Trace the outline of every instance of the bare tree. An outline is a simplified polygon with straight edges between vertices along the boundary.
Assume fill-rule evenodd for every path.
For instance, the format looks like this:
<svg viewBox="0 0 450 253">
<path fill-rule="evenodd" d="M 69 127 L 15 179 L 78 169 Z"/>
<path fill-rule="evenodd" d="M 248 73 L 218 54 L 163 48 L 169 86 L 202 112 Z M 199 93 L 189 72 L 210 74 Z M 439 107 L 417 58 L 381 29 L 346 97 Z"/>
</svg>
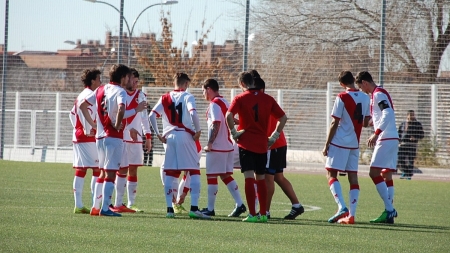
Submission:
<svg viewBox="0 0 450 253">
<path fill-rule="evenodd" d="M 191 56 L 188 49 L 189 44 L 184 42 L 182 48 L 173 47 L 173 38 L 172 25 L 168 16 L 163 13 L 161 19 L 162 31 L 161 36 L 158 40 L 156 36 L 152 36 L 150 46 L 146 48 L 138 49 L 138 62 L 144 71 L 150 75 L 147 79 L 151 80 L 148 86 L 172 86 L 173 76 L 176 72 L 186 72 L 191 78 L 191 86 L 195 87 L 201 85 L 201 82 L 208 78 L 214 78 L 226 87 L 232 85 L 236 85 L 236 74 L 234 66 L 236 63 L 232 60 L 234 56 L 224 56 L 219 49 L 214 53 L 214 57 L 210 57 L 208 61 L 201 60 L 201 51 L 205 47 L 204 43 L 212 29 L 212 26 L 207 29 L 200 35 L 195 46 L 193 46 Z M 205 22 L 201 24 L 204 26 Z"/>
<path fill-rule="evenodd" d="M 252 56 L 256 67 L 265 68 L 269 71 L 276 66 L 283 71 L 290 71 L 292 83 L 298 82 L 301 87 L 316 80 L 324 81 L 335 80 L 336 73 L 345 68 L 355 71 L 366 69 L 378 73 L 378 68 L 380 37 L 381 1 L 361 0 L 316 0 L 312 1 L 304 0 L 300 1 L 282 0 L 259 0 L 257 5 L 252 6 L 252 18 L 253 28 L 260 37 L 253 42 Z M 450 27 L 449 22 L 450 2 L 446 0 L 399 0 L 388 1 L 386 25 L 386 71 L 391 72 L 404 72 L 412 82 L 428 82 L 436 80 L 444 52 L 448 48 L 450 41 Z M 387 78 L 395 76 L 389 74 Z"/>
</svg>

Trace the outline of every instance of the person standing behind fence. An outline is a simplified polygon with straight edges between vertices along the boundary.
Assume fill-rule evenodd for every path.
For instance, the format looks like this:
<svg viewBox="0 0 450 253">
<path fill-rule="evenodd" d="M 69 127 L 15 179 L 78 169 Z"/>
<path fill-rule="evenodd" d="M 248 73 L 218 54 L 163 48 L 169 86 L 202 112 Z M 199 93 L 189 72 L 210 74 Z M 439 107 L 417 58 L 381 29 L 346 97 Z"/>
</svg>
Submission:
<svg viewBox="0 0 450 253">
<path fill-rule="evenodd" d="M 355 79 L 353 75 L 350 71 L 342 71 L 339 76 L 339 85 L 346 90 L 338 94 L 335 100 L 331 115 L 332 120 L 325 145 L 322 152 L 326 159 L 325 169 L 327 170 L 327 177 L 330 190 L 338 207 L 338 211 L 327 221 L 331 223 L 337 222 L 343 224 L 354 224 L 356 211 L 360 192 L 357 173 L 358 172 L 359 148 L 360 135 L 363 127 L 368 127 L 370 118 L 370 98 L 364 93 L 355 87 Z M 338 176 L 338 172 L 346 172 L 350 186 L 349 197 L 350 211 L 346 206 Z"/>
<path fill-rule="evenodd" d="M 398 128 L 398 132 L 400 139 L 399 149 L 398 154 L 398 166 L 403 173 L 399 179 L 405 179 L 410 180 L 413 175 L 414 165 L 415 157 L 416 159 L 417 145 L 419 140 L 424 138 L 424 133 L 422 125 L 415 117 L 415 113 L 414 110 L 408 110 L 407 115 L 406 121 L 402 122 Z"/>
<path fill-rule="evenodd" d="M 200 122 L 196 110 L 196 105 L 194 96 L 185 90 L 189 87 L 190 79 L 186 73 L 176 73 L 173 79 L 174 90 L 161 96 L 159 100 L 153 108 L 149 116 L 150 122 L 153 129 L 159 140 L 165 144 L 164 170 L 165 174 L 164 181 L 164 186 L 167 211 L 166 218 L 175 218 L 174 211 L 172 202 L 173 198 L 173 182 L 175 178 L 178 179 L 182 171 L 188 171 L 190 175 L 191 197 L 191 206 L 189 214 L 190 218 L 196 218 L 209 219 L 210 217 L 200 212 L 198 208 L 198 202 L 200 195 L 200 177 L 199 156 L 196 143 L 199 139 L 201 134 Z M 156 117 L 162 117 L 163 129 L 163 134 L 159 133 Z"/>
<path fill-rule="evenodd" d="M 360 89 L 364 92 L 372 95 L 370 108 L 373 124 L 374 132 L 367 141 L 368 147 L 374 147 L 370 165 L 369 175 L 373 181 L 380 196 L 384 203 L 385 209 L 379 217 L 370 221 L 372 223 L 394 223 L 394 218 L 397 217 L 397 212 L 394 208 L 393 204 L 394 194 L 394 186 L 391 173 L 396 172 L 399 137 L 396 127 L 394 107 L 392 100 L 389 94 L 384 88 L 377 86 L 374 82 L 370 73 L 366 71 L 362 71 L 357 74 L 356 78 L 356 82 Z"/>
<path fill-rule="evenodd" d="M 226 114 L 227 125 L 232 137 L 238 142 L 241 167 L 241 172 L 244 173 L 246 199 L 250 214 L 242 221 L 246 222 L 267 222 L 266 210 L 267 196 L 267 189 L 265 181 L 265 169 L 267 161 L 267 150 L 279 137 L 287 121 L 287 117 L 274 98 L 262 92 L 254 84 L 253 76 L 248 72 L 240 72 L 238 79 L 239 84 L 243 92 L 234 98 Z M 269 121 L 271 114 L 277 119 L 277 126 L 275 130 L 268 139 L 267 136 Z M 260 218 L 256 216 L 255 200 L 256 196 L 254 186 L 255 180 L 257 184 L 257 190 L 260 203 Z M 239 126 L 237 131 L 234 127 L 235 123 L 234 118 L 235 114 L 239 114 Z"/>
<path fill-rule="evenodd" d="M 91 194 L 93 194 L 95 183 L 100 174 L 100 170 L 98 164 L 98 155 L 95 140 L 95 136 L 96 130 L 90 126 L 83 114 L 78 108 L 85 98 L 101 85 L 100 77 L 101 73 L 98 69 L 86 69 L 82 72 L 81 79 L 84 86 L 84 89 L 78 96 L 73 107 L 70 112 L 69 117 L 74 128 L 72 142 L 73 140 L 73 167 L 75 170 L 75 174 L 73 184 L 73 191 L 75 203 L 74 213 L 82 213 L 89 214 L 90 210 L 83 205 L 82 198 L 82 192 L 84 184 L 84 179 L 88 168 L 92 168 L 93 172 L 91 183 Z M 96 120 L 96 109 L 95 105 L 87 107 L 92 119 Z"/>
<path fill-rule="evenodd" d="M 210 102 L 206 113 L 208 126 L 208 140 L 207 145 L 203 148 L 206 153 L 206 170 L 208 189 L 208 201 L 207 208 L 202 209 L 202 213 L 211 216 L 215 216 L 214 208 L 218 189 L 218 182 L 217 177 L 220 177 L 223 182 L 227 187 L 235 202 L 235 208 L 232 212 L 236 217 L 247 210 L 242 200 L 237 183 L 232 176 L 233 172 L 233 164 L 234 160 L 233 153 L 234 149 L 226 123 L 225 115 L 229 106 L 229 102 L 220 95 L 218 82 L 214 79 L 206 79 L 203 84 L 203 95 L 206 100 Z"/>
</svg>

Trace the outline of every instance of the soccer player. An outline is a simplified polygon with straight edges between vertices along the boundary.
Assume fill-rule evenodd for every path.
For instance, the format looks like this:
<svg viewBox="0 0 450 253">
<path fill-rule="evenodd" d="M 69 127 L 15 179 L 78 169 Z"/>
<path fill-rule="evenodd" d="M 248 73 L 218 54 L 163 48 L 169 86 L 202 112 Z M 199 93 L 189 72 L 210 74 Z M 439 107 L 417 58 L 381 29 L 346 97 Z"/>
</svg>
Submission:
<svg viewBox="0 0 450 253">
<path fill-rule="evenodd" d="M 267 217 L 270 218 L 270 210 L 272 198 L 275 191 L 275 182 L 277 183 L 291 202 L 292 206 L 290 213 L 283 218 L 286 219 L 293 220 L 304 212 L 304 208 L 299 201 L 290 181 L 285 177 L 283 171 L 286 166 L 287 144 L 284 133 L 282 130 L 279 137 L 269 149 L 267 153 L 267 161 L 265 173 L 265 178 L 267 189 Z M 265 83 L 256 70 L 251 70 L 250 72 L 254 79 L 255 86 L 263 92 L 265 91 Z M 270 135 L 275 129 L 277 120 L 271 115 L 267 134 Z"/>
<path fill-rule="evenodd" d="M 198 218 L 207 219 L 211 218 L 198 210 L 198 202 L 200 194 L 200 176 L 199 157 L 196 144 L 201 134 L 200 122 L 196 110 L 196 105 L 194 96 L 185 90 L 189 87 L 190 79 L 186 73 L 176 73 L 173 82 L 175 89 L 172 91 L 161 96 L 161 97 L 150 113 L 149 117 L 152 128 L 160 141 L 165 144 L 165 153 L 164 164 L 165 180 L 164 185 L 167 208 L 166 218 L 174 218 L 174 211 L 172 201 L 173 197 L 172 192 L 172 183 L 175 177 L 178 179 L 182 171 L 189 171 L 191 179 L 190 183 L 191 189 L 191 206 L 189 214 L 190 218 Z M 156 117 L 162 117 L 163 131 L 161 135 L 158 129 Z"/>
<path fill-rule="evenodd" d="M 245 181 L 245 190 L 247 203 L 250 214 L 242 221 L 246 222 L 267 222 L 266 210 L 267 190 L 265 180 L 265 167 L 267 160 L 267 150 L 278 138 L 285 125 L 287 118 L 284 112 L 279 106 L 273 97 L 261 92 L 259 88 L 255 87 L 252 75 L 248 72 L 240 72 L 238 79 L 239 84 L 243 92 L 235 97 L 230 106 L 226 115 L 228 129 L 229 129 L 232 136 L 238 143 L 241 167 L 241 172 L 244 173 Z M 269 119 L 272 114 L 278 120 L 277 127 L 268 139 L 267 137 Z M 256 216 L 255 203 L 256 196 L 254 186 L 255 180 L 257 184 L 257 190 L 260 203 L 260 217 Z M 239 114 L 239 126 L 237 131 L 234 127 L 235 123 L 234 118 L 234 114 Z"/>
<path fill-rule="evenodd" d="M 85 89 L 79 94 L 71 111 L 69 117 L 74 128 L 73 133 L 73 167 L 75 170 L 75 174 L 73 184 L 73 189 L 75 204 L 74 213 L 84 213 L 88 214 L 91 211 L 83 205 L 82 198 L 82 192 L 84 184 L 84 179 L 88 168 L 92 168 L 93 172 L 91 183 L 91 194 L 93 194 L 95 183 L 100 174 L 100 171 L 98 167 L 98 155 L 95 140 L 95 128 L 92 128 L 87 121 L 80 110 L 77 110 L 79 106 L 89 94 L 93 93 L 94 90 L 102 84 L 100 78 L 101 72 L 97 69 L 86 69 L 82 72 L 81 79 Z M 95 105 L 87 107 L 92 119 L 96 120 L 96 110 Z"/>
<path fill-rule="evenodd" d="M 201 212 L 209 216 L 215 216 L 215 212 L 214 208 L 218 189 L 218 181 L 217 177 L 220 177 L 235 201 L 237 212 L 233 215 L 239 215 L 247 210 L 243 202 L 236 182 L 232 176 L 233 172 L 233 164 L 234 160 L 233 153 L 234 149 L 226 123 L 225 115 L 230 104 L 220 95 L 218 82 L 214 79 L 206 79 L 203 84 L 203 95 L 206 100 L 211 101 L 206 112 L 208 128 L 208 140 L 207 144 L 203 149 L 206 153 L 206 170 L 208 189 L 208 205 Z"/>
<path fill-rule="evenodd" d="M 340 86 L 345 90 L 337 95 L 334 104 L 331 117 L 332 119 L 325 144 L 322 152 L 326 159 L 325 169 L 327 170 L 327 177 L 330 190 L 338 207 L 338 211 L 327 221 L 331 223 L 337 222 L 343 224 L 354 224 L 356 211 L 359 195 L 359 185 L 357 176 L 359 156 L 359 145 L 360 135 L 363 126 L 367 128 L 370 118 L 370 98 L 364 93 L 355 87 L 355 79 L 353 75 L 350 71 L 342 71 L 338 77 Z M 338 172 L 346 172 L 350 186 L 349 196 L 350 212 L 345 203 L 342 192 L 341 185 L 338 179 Z"/>
<path fill-rule="evenodd" d="M 146 152 L 149 153 L 151 149 L 151 132 L 148 120 L 148 116 L 147 109 L 126 119 L 126 129 L 124 132 L 125 149 L 123 159 L 123 164 L 117 174 L 115 184 L 116 189 L 115 204 L 112 208 L 112 211 L 117 212 L 144 212 L 135 206 L 135 201 L 138 183 L 137 172 L 138 167 L 143 165 L 143 160 L 144 152 L 142 148 L 143 144 L 143 139 L 141 133 L 144 133 L 146 138 L 145 147 Z M 125 87 L 127 93 L 126 100 L 127 98 L 126 109 L 128 110 L 132 110 L 136 108 L 139 103 L 147 100 L 146 96 L 141 90 L 137 89 L 139 82 L 139 73 L 135 68 L 130 68 L 131 74 L 129 81 Z M 127 190 L 127 195 L 128 201 L 127 205 L 122 203 L 125 187 Z"/>
<path fill-rule="evenodd" d="M 384 88 L 377 86 L 374 82 L 370 73 L 366 71 L 362 71 L 357 74 L 356 79 L 356 83 L 362 91 L 372 96 L 370 108 L 373 124 L 375 132 L 371 135 L 367 141 L 368 146 L 374 148 L 370 165 L 369 175 L 372 179 L 380 196 L 384 203 L 385 209 L 379 217 L 370 221 L 373 223 L 394 223 L 394 217 L 398 217 L 393 205 L 394 191 L 394 186 L 391 173 L 396 171 L 397 157 L 399 141 L 399 137 L 396 127 L 394 107 L 390 95 Z"/>
<path fill-rule="evenodd" d="M 96 137 L 97 139 L 97 149 L 99 157 L 99 167 L 104 170 L 100 177 L 104 179 L 103 187 L 101 196 L 95 196 L 94 199 L 102 198 L 102 206 L 101 211 L 97 209 L 98 202 L 94 202 L 94 206 L 91 210 L 91 215 L 96 215 L 97 213 L 101 216 L 121 216 L 121 214 L 111 211 L 109 207 L 114 187 L 115 176 L 120 167 L 123 153 L 123 131 L 126 123 L 124 119 L 133 115 L 145 109 L 146 103 L 140 103 L 138 107 L 133 110 L 125 112 L 126 96 L 126 92 L 122 87 L 128 82 L 130 70 L 127 66 L 121 64 L 112 66 L 109 73 L 110 79 L 109 83 L 96 89 L 93 93 L 86 97 L 79 107 L 91 126 L 97 129 Z M 96 104 L 98 120 L 96 125 L 88 113 L 87 107 Z M 96 184 L 97 189 L 100 184 Z"/>
</svg>

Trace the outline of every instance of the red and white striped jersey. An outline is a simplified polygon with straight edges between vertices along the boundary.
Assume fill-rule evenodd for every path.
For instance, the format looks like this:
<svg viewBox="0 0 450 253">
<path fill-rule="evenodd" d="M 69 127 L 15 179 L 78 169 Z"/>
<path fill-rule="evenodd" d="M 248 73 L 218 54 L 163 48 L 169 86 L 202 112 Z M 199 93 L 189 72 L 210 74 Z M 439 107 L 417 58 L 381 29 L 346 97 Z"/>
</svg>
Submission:
<svg viewBox="0 0 450 253">
<path fill-rule="evenodd" d="M 234 151 L 233 144 L 231 140 L 227 125 L 226 124 L 226 120 L 225 115 L 228 109 L 229 105 L 228 101 L 221 96 L 212 99 L 207 109 L 206 115 L 207 119 L 208 129 L 212 127 L 213 122 L 220 122 L 220 126 L 215 140 L 212 145 L 212 151 L 227 152 Z"/>
<path fill-rule="evenodd" d="M 124 132 L 124 141 L 132 141 L 130 136 L 129 129 L 133 128 L 137 130 L 141 133 L 147 134 L 151 134 L 150 125 L 149 125 L 147 109 L 142 111 L 126 119 L 127 124 L 126 129 Z M 145 94 L 140 90 L 136 90 L 130 93 L 127 90 L 127 97 L 126 110 L 131 110 L 135 109 L 138 105 L 140 103 L 147 100 Z M 142 142 L 142 137 L 138 134 L 138 142 Z"/>
<path fill-rule="evenodd" d="M 87 136 L 91 131 L 92 127 L 88 122 L 79 108 L 80 104 L 84 101 L 86 97 L 94 92 L 89 88 L 85 88 L 78 96 L 70 112 L 69 117 L 74 128 L 72 141 L 75 143 L 90 142 L 95 142 L 95 136 Z M 95 105 L 89 105 L 88 109 L 90 116 L 95 122 L 97 118 L 97 109 Z"/>
<path fill-rule="evenodd" d="M 339 120 L 340 118 L 339 125 L 333 138 L 331 144 L 342 148 L 355 149 L 359 148 L 359 141 L 365 117 L 370 117 L 370 99 L 368 95 L 358 90 L 347 90 L 337 95 L 333 108 L 331 116 Z"/>
<path fill-rule="evenodd" d="M 164 136 L 168 133 L 173 130 L 183 130 L 195 135 L 195 128 L 190 115 L 190 111 L 196 110 L 196 105 L 194 96 L 188 92 L 181 90 L 175 90 L 170 92 L 163 95 L 155 105 L 152 110 L 152 111 L 156 113 L 157 117 L 162 117 L 163 131 L 162 135 Z"/>
<path fill-rule="evenodd" d="M 118 131 L 112 126 L 116 123 L 116 118 L 119 107 L 120 104 L 126 105 L 126 92 L 119 84 L 115 83 L 109 83 L 99 87 L 91 94 L 85 99 L 90 105 L 96 105 L 98 118 L 97 123 L 97 133 L 96 138 L 110 137 L 123 139 L 123 134 L 124 128 Z M 125 128 L 126 121 L 124 119 L 122 123 Z"/>
</svg>

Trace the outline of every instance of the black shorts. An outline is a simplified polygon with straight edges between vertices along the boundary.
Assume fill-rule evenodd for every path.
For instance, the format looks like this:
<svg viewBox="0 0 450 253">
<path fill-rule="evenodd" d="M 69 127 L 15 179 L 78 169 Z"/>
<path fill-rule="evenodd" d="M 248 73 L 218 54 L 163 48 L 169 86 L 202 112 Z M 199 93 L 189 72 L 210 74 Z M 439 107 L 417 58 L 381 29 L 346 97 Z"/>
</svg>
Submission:
<svg viewBox="0 0 450 253">
<path fill-rule="evenodd" d="M 239 147 L 239 155 L 241 167 L 241 172 L 243 173 L 247 171 L 253 171 L 256 173 L 254 174 L 263 175 L 265 174 L 265 168 L 267 161 L 267 153 L 255 153 L 244 149 Z"/>
<path fill-rule="evenodd" d="M 266 163 L 266 169 L 265 173 L 268 174 L 273 175 L 276 173 L 282 173 L 284 169 L 285 167 L 286 169 L 286 164 L 287 146 L 283 146 L 269 151 L 269 155 L 268 167 Z"/>
</svg>

